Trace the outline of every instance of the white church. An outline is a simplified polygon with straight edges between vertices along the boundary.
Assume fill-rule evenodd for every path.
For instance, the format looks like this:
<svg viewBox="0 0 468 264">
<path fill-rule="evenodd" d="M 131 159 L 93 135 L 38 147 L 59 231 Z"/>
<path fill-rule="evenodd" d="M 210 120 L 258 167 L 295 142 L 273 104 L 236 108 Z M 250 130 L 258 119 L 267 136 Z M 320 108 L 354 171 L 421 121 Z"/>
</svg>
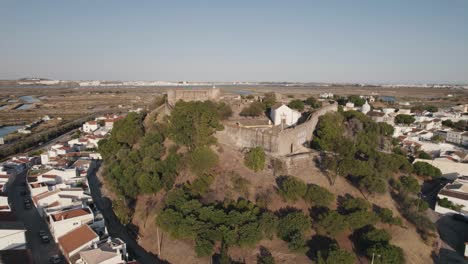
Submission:
<svg viewBox="0 0 468 264">
<path fill-rule="evenodd" d="M 283 124 L 287 126 L 291 126 L 297 123 L 298 119 L 301 117 L 301 113 L 288 107 L 288 106 L 282 103 L 277 103 L 271 107 L 270 116 L 271 120 L 272 120 L 274 125 L 277 126 Z"/>
</svg>

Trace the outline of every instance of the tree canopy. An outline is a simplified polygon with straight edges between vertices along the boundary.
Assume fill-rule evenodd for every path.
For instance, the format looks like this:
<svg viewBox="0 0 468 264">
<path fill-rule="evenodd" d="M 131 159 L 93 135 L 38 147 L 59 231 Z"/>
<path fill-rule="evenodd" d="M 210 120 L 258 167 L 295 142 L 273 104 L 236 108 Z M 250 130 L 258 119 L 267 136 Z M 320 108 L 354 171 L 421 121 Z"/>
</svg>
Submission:
<svg viewBox="0 0 468 264">
<path fill-rule="evenodd" d="M 395 118 L 395 123 L 400 124 L 404 124 L 408 125 L 413 123 L 415 122 L 415 118 L 413 116 L 405 114 L 398 114 Z"/>
<path fill-rule="evenodd" d="M 422 176 L 427 176 L 435 178 L 436 177 L 441 177 L 442 175 L 442 173 L 439 168 L 435 167 L 432 165 L 426 162 L 418 161 L 413 164 L 414 171 L 417 175 Z"/>
<path fill-rule="evenodd" d="M 216 138 L 212 135 L 218 130 L 220 130 L 224 127 L 219 123 L 220 116 L 217 110 L 217 105 L 211 101 L 199 102 L 190 102 L 178 101 L 171 113 L 170 120 L 170 136 L 178 143 L 186 146 L 192 148 L 204 146 L 208 146 L 216 142 Z"/>
<path fill-rule="evenodd" d="M 305 106 L 303 101 L 296 99 L 289 102 L 288 107 L 292 108 L 293 109 L 297 110 L 301 112 L 303 111 Z"/>
</svg>

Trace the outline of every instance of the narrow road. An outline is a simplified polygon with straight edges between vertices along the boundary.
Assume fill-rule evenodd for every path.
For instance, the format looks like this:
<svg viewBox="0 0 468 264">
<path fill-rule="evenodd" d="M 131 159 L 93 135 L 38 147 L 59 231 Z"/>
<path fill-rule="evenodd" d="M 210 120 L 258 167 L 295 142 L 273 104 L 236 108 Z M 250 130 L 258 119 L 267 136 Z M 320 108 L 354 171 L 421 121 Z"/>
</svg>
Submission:
<svg viewBox="0 0 468 264">
<path fill-rule="evenodd" d="M 37 264 L 48 264 L 50 256 L 57 254 L 61 255 L 61 253 L 50 232 L 46 222 L 39 214 L 33 203 L 31 209 L 24 209 L 24 198 L 31 198 L 28 196 L 21 196 L 20 191 L 26 188 L 21 183 L 25 181 L 27 170 L 22 173 L 15 176 L 8 186 L 8 199 L 14 213 L 19 221 L 23 222 L 27 231 L 26 230 L 27 247 L 31 250 L 34 263 Z M 39 230 L 43 230 L 46 231 L 51 240 L 50 243 L 43 243 L 39 236 Z"/>
<path fill-rule="evenodd" d="M 129 251 L 133 253 L 133 257 L 140 263 L 145 264 L 162 263 L 166 263 L 166 262 L 159 260 L 156 255 L 149 252 L 142 248 L 128 232 L 128 231 L 120 222 L 117 218 L 113 211 L 112 207 L 112 203 L 110 199 L 102 196 L 101 190 L 100 188 L 102 184 L 98 178 L 96 174 L 100 166 L 98 165 L 88 178 L 88 181 L 94 203 L 100 211 L 104 217 L 106 225 L 108 232 L 111 237 L 117 237 L 123 240 L 126 244 Z"/>
</svg>

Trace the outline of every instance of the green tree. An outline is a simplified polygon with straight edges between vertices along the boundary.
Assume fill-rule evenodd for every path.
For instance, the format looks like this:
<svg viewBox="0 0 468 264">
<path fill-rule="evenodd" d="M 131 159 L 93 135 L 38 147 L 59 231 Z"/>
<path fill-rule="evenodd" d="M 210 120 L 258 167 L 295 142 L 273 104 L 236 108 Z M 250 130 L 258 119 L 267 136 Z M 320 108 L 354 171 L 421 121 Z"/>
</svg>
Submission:
<svg viewBox="0 0 468 264">
<path fill-rule="evenodd" d="M 263 236 L 269 239 L 273 239 L 273 237 L 277 229 L 278 223 L 278 219 L 273 213 L 269 212 L 264 212 L 261 217 L 259 221 L 259 225 L 262 232 L 263 232 Z"/>
<path fill-rule="evenodd" d="M 345 217 L 334 210 L 319 214 L 317 218 L 317 224 L 320 230 L 321 230 L 329 235 L 333 237 L 335 237 L 342 233 L 348 226 Z"/>
<path fill-rule="evenodd" d="M 277 101 L 275 93 L 271 92 L 263 94 L 265 95 L 262 101 L 264 105 L 265 109 L 268 109 L 272 107 Z"/>
<path fill-rule="evenodd" d="M 296 99 L 297 100 L 291 100 L 293 101 L 289 102 L 288 107 L 292 108 L 293 109 L 297 110 L 301 112 L 304 110 L 304 102 L 300 100 Z"/>
<path fill-rule="evenodd" d="M 353 102 L 356 107 L 360 107 L 364 105 L 366 101 L 364 98 L 360 98 L 360 97 L 356 95 L 352 95 L 348 97 L 348 102 Z"/>
<path fill-rule="evenodd" d="M 305 244 L 304 234 L 310 227 L 310 219 L 301 212 L 291 212 L 285 216 L 280 219 L 277 230 L 278 237 L 288 242 L 288 247 L 293 250 L 300 251 L 304 250 Z"/>
<path fill-rule="evenodd" d="M 334 199 L 334 195 L 326 189 L 320 186 L 313 184 L 312 184 L 308 186 L 306 194 L 304 196 L 304 200 L 309 204 L 320 207 L 328 207 Z"/>
<path fill-rule="evenodd" d="M 255 147 L 245 154 L 244 161 L 245 165 L 249 168 L 256 172 L 264 169 L 265 163 L 266 158 L 265 153 L 262 147 Z"/>
<path fill-rule="evenodd" d="M 307 106 L 308 105 L 313 108 L 318 108 L 322 107 L 322 102 L 318 101 L 316 98 L 311 96 L 312 97 L 308 97 L 304 102 Z"/>
<path fill-rule="evenodd" d="M 426 162 L 418 161 L 413 164 L 413 168 L 415 173 L 420 176 L 427 176 L 435 178 L 437 177 L 441 177 L 443 175 L 442 174 L 439 168 L 437 168 Z"/>
<path fill-rule="evenodd" d="M 217 130 L 221 130 L 222 126 L 219 122 L 219 116 L 216 105 L 212 101 L 198 102 L 190 102 L 178 101 L 175 106 L 172 112 L 169 120 L 170 122 L 170 135 L 177 143 L 185 145 L 192 149 L 197 147 L 208 146 L 216 142 L 216 140 L 213 135 Z"/>
<path fill-rule="evenodd" d="M 399 247 L 388 244 L 375 244 L 375 245 L 367 249 L 366 252 L 368 258 L 372 258 L 372 255 L 374 255 L 374 263 L 377 264 L 401 264 L 405 263 L 405 260 L 403 250 Z"/>
<path fill-rule="evenodd" d="M 217 110 L 219 115 L 219 119 L 222 120 L 223 120 L 227 119 L 232 116 L 233 112 L 230 106 L 227 104 L 223 102 L 221 102 L 217 104 Z"/>
<path fill-rule="evenodd" d="M 431 155 L 430 155 L 427 153 L 423 151 L 421 151 L 418 156 L 420 159 L 425 159 L 430 160 L 432 159 Z"/>
<path fill-rule="evenodd" d="M 345 250 L 340 249 L 336 244 L 333 244 L 326 254 L 323 254 L 327 257 L 322 257 L 322 253 L 320 252 L 319 251 L 317 263 L 320 264 L 354 264 L 356 260 L 355 255 Z"/>
<path fill-rule="evenodd" d="M 120 143 L 124 143 L 130 145 L 134 144 L 144 135 L 143 124 L 143 119 L 144 115 L 131 112 L 124 118 L 115 122 L 110 136 Z"/>
<path fill-rule="evenodd" d="M 421 188 L 418 181 L 413 177 L 409 176 L 401 176 L 400 179 L 401 185 L 403 190 L 410 193 L 416 194 L 420 192 Z"/>
<path fill-rule="evenodd" d="M 415 118 L 413 116 L 405 114 L 400 114 L 395 117 L 395 123 L 400 124 L 407 124 L 407 125 L 411 124 L 415 122 Z"/>
<path fill-rule="evenodd" d="M 277 179 L 278 185 L 279 190 L 278 191 L 279 193 L 282 198 L 288 201 L 296 201 L 301 198 L 305 196 L 307 189 L 307 185 L 301 180 L 295 177 L 291 176 L 282 176 Z"/>
<path fill-rule="evenodd" d="M 263 115 L 265 111 L 265 106 L 263 103 L 259 102 L 253 102 L 248 106 L 242 109 L 239 115 L 242 116 L 250 116 L 250 117 Z"/>
</svg>

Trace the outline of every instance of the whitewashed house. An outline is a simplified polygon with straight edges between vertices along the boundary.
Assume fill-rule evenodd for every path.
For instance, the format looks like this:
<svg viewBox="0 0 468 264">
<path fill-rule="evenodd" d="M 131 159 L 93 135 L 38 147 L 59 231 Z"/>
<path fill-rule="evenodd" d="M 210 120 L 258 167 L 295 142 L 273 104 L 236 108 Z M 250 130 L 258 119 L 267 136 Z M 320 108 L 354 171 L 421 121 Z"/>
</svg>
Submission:
<svg viewBox="0 0 468 264">
<path fill-rule="evenodd" d="M 297 111 L 292 109 L 285 105 L 281 103 L 276 103 L 278 104 L 273 105 L 270 112 L 270 117 L 272 121 L 275 126 L 282 125 L 291 126 L 297 123 L 297 122 L 301 116 L 301 113 Z"/>
<path fill-rule="evenodd" d="M 49 220 L 49 224 L 50 230 L 56 241 L 62 236 L 71 231 L 89 223 L 92 223 L 94 219 L 94 215 L 90 208 L 84 207 L 86 208 L 79 208 L 60 212 L 48 215 Z"/>
<path fill-rule="evenodd" d="M 451 202 L 453 205 L 460 206 L 461 208 L 460 212 L 464 214 L 468 214 L 468 177 L 464 176 L 465 177 L 460 177 L 453 182 L 446 185 L 438 192 L 437 199 L 439 200 L 444 198 Z M 442 214 L 448 213 L 452 213 L 457 212 L 452 209 L 445 207 L 439 205 L 439 202 L 436 203 L 435 211 Z"/>
<path fill-rule="evenodd" d="M 97 121 L 89 121 L 84 123 L 82 128 L 84 133 L 91 133 L 95 131 L 99 128 L 99 125 Z"/>
<path fill-rule="evenodd" d="M 88 248 L 99 241 L 99 237 L 88 225 L 84 224 L 75 229 L 68 232 L 62 236 L 58 240 L 58 244 L 66 259 L 69 261 L 81 251 Z M 112 262 L 115 263 L 120 263 L 118 262 Z"/>
</svg>

